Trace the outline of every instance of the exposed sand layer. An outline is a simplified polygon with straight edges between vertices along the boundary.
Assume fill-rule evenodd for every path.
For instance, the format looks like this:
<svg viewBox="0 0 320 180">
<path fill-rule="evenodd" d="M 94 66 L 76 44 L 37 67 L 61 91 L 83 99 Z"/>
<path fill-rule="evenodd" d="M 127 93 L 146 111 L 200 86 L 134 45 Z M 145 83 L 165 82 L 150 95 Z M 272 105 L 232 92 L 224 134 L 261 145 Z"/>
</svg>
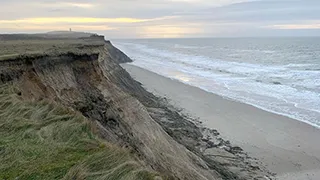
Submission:
<svg viewBox="0 0 320 180">
<path fill-rule="evenodd" d="M 249 105 L 226 99 L 222 97 L 182 83 L 159 75 L 141 68 L 128 64 L 121 65 L 137 80 L 141 82 L 147 89 L 157 95 L 164 96 L 172 101 L 173 104 L 184 109 L 186 113 L 199 118 L 207 126 L 218 130 L 224 138 L 241 147 L 250 154 L 250 156 L 255 157 L 263 161 L 269 170 L 276 173 L 278 178 L 282 180 L 302 180 L 306 179 L 311 180 L 320 180 L 320 130 L 307 124 L 279 115 L 262 110 Z"/>
</svg>

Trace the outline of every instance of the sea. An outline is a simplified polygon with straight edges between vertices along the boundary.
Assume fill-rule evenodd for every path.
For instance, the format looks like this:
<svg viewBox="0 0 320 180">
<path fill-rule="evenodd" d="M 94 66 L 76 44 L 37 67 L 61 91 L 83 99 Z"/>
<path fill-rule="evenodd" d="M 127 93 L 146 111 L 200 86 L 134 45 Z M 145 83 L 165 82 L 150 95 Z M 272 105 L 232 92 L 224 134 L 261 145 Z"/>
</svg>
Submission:
<svg viewBox="0 0 320 180">
<path fill-rule="evenodd" d="M 252 105 L 261 109 L 296 119 L 320 128 L 320 37 L 287 37 L 283 38 L 199 38 L 177 39 L 145 39 L 113 40 L 112 43 L 126 54 L 134 61 L 133 64 L 161 75 L 200 88 L 204 90 L 233 100 Z"/>
</svg>

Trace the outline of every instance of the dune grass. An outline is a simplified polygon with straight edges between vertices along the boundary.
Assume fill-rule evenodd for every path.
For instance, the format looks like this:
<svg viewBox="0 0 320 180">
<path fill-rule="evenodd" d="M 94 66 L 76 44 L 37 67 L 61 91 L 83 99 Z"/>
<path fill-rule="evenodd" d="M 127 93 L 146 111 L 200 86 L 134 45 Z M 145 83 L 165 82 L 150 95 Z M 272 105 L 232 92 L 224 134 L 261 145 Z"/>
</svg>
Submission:
<svg viewBox="0 0 320 180">
<path fill-rule="evenodd" d="M 17 58 L 21 56 L 29 56 L 51 55 L 55 55 L 64 54 L 70 52 L 77 54 L 89 54 L 96 53 L 97 49 L 104 46 L 104 40 L 92 40 L 70 39 L 64 39 L 62 40 L 56 39 L 46 40 L 19 40 L 1 41 L 0 46 L 0 61 Z"/>
<path fill-rule="evenodd" d="M 61 179 L 106 179 L 110 180 L 127 179 L 153 179 L 156 175 L 146 170 L 134 159 L 130 153 L 125 150 L 105 142 L 97 137 L 93 132 L 93 125 L 85 118 L 80 114 L 75 113 L 69 109 L 44 101 L 40 102 L 28 102 L 24 101 L 20 98 L 19 93 L 12 85 L 5 85 L 0 87 L 0 179 L 28 179 L 32 180 Z"/>
</svg>

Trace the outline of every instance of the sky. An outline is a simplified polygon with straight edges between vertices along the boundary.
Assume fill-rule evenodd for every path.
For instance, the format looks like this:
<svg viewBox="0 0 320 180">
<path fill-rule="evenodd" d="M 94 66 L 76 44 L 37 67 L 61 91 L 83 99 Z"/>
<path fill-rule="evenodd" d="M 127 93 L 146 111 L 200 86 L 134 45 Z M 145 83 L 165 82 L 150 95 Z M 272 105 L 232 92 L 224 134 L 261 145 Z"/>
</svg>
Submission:
<svg viewBox="0 0 320 180">
<path fill-rule="evenodd" d="M 70 28 L 74 31 L 94 32 L 105 35 L 108 38 L 171 38 L 194 37 L 241 37 L 272 36 L 320 36 L 320 0 L 97 0 L 93 1 L 85 0 L 71 0 L 67 1 L 57 0 L 0 0 L 0 33 L 31 33 L 66 30 Z"/>
</svg>

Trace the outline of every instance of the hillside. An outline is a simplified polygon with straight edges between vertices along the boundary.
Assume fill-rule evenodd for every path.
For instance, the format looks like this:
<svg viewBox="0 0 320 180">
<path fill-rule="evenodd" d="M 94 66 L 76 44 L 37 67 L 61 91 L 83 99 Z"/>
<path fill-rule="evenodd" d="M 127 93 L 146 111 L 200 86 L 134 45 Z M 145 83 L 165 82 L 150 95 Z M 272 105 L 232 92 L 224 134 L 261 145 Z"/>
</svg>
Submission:
<svg viewBox="0 0 320 180">
<path fill-rule="evenodd" d="M 62 106 L 43 100 L 38 102 L 24 101 L 21 99 L 19 90 L 12 85 L 2 85 L 0 88 L 1 93 L 0 98 L 0 120 L 1 124 L 0 149 L 0 157 L 1 161 L 0 170 L 0 179 L 98 179 L 102 178 L 107 179 L 125 179 L 130 177 L 130 179 L 152 179 L 157 176 L 155 173 L 143 168 L 143 165 L 135 160 L 128 151 L 113 145 L 100 138 L 94 132 L 97 127 L 80 114 Z"/>
<path fill-rule="evenodd" d="M 136 179 L 246 179 L 250 178 L 265 179 L 269 174 L 256 165 L 252 165 L 248 158 L 239 147 L 234 147 L 227 141 L 220 139 L 216 131 L 202 128 L 195 122 L 183 115 L 164 100 L 148 92 L 125 71 L 119 64 L 132 61 L 128 57 L 100 36 L 77 38 L 44 38 L 19 39 L 0 35 L 3 39 L 0 48 L 0 97 L 1 101 L 0 108 L 0 159 L 3 163 L 0 167 L 0 179 Z M 222 159 L 203 155 L 206 149 L 227 157 Z M 204 131 L 209 137 L 204 137 Z"/>
</svg>

